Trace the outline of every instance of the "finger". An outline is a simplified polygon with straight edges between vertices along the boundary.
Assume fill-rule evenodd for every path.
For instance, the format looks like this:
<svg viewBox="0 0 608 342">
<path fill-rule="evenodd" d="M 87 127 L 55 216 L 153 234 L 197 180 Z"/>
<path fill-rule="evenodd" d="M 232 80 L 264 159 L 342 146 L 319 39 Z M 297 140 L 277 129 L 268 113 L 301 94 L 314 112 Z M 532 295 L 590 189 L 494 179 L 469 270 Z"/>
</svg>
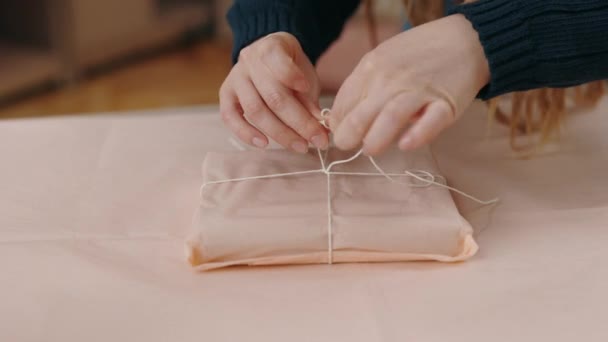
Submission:
<svg viewBox="0 0 608 342">
<path fill-rule="evenodd" d="M 250 69 L 253 83 L 258 90 L 267 107 L 285 124 L 307 141 L 309 141 L 316 147 L 322 149 L 327 148 L 329 141 L 328 134 L 312 113 L 307 110 L 297 99 L 291 90 L 287 89 L 277 82 L 273 82 L 265 73 L 254 69 Z"/>
<path fill-rule="evenodd" d="M 454 116 L 450 105 L 443 100 L 437 100 L 430 103 L 424 111 L 421 118 L 407 131 L 403 135 L 399 143 L 399 148 L 406 151 L 418 148 L 432 141 L 443 129 L 451 124 L 454 120 Z"/>
<path fill-rule="evenodd" d="M 264 148 L 269 144 L 266 136 L 252 125 L 246 121 L 243 115 L 242 108 L 240 108 L 236 94 L 232 89 L 226 86 L 222 86 L 219 93 L 220 105 L 220 113 L 223 121 L 230 130 L 242 141 L 247 144 L 260 148 Z"/>
<path fill-rule="evenodd" d="M 348 113 L 334 133 L 334 141 L 337 147 L 344 150 L 350 150 L 359 146 L 362 142 L 374 120 L 382 108 L 382 103 L 384 102 L 384 98 L 380 98 L 377 96 L 370 96 L 369 98 L 364 100 L 349 113 Z"/>
<path fill-rule="evenodd" d="M 411 121 L 416 114 L 424 106 L 424 99 L 421 93 L 416 91 L 411 91 L 401 93 L 389 101 L 382 109 L 380 113 L 374 121 L 364 139 L 363 146 L 364 153 L 371 156 L 380 154 L 385 151 Z"/>
<path fill-rule="evenodd" d="M 268 46 L 268 51 L 265 51 L 262 55 L 261 60 L 270 74 L 282 84 L 286 87 L 301 92 L 306 92 L 310 89 L 310 85 L 300 67 L 295 63 L 293 59 L 286 51 L 282 45 L 273 44 Z"/>
<path fill-rule="evenodd" d="M 296 93 L 295 95 L 297 99 L 304 107 L 310 114 L 311 112 L 317 121 L 322 120 L 321 115 L 321 109 L 319 105 L 319 101 L 318 96 L 313 98 L 309 93 L 302 94 L 304 93 Z"/>
<path fill-rule="evenodd" d="M 306 153 L 308 149 L 307 142 L 299 136 L 276 117 L 266 105 L 253 84 L 248 78 L 242 78 L 239 82 L 235 82 L 235 91 L 238 95 L 240 105 L 243 109 L 245 117 L 262 132 L 282 146 L 299 153 Z"/>
<path fill-rule="evenodd" d="M 366 53 L 361 59 L 350 75 L 345 80 L 339 90 L 334 101 L 334 105 L 332 109 L 332 116 L 330 122 L 330 126 L 333 130 L 337 129 L 344 118 L 367 97 L 368 93 L 374 93 L 375 89 L 378 93 L 382 93 L 382 89 L 386 86 L 382 83 L 383 78 L 379 78 L 380 84 L 376 81 L 371 84 L 370 79 L 379 79 L 371 77 L 376 74 L 376 66 L 375 58 L 373 53 Z"/>
<path fill-rule="evenodd" d="M 296 95 L 300 101 L 308 111 L 314 114 L 317 120 L 321 120 L 319 102 L 319 98 L 321 90 L 320 83 L 316 70 L 306 55 L 302 52 L 300 59 L 296 55 L 295 61 L 296 63 L 304 73 L 306 77 L 310 82 L 311 85 L 309 90 L 305 92 L 298 92 Z"/>
<path fill-rule="evenodd" d="M 331 110 L 331 116 L 329 121 L 331 129 L 335 132 L 338 130 L 346 116 L 365 98 L 363 93 L 366 85 L 362 75 L 358 74 L 355 69 L 345 80 L 337 93 Z"/>
</svg>

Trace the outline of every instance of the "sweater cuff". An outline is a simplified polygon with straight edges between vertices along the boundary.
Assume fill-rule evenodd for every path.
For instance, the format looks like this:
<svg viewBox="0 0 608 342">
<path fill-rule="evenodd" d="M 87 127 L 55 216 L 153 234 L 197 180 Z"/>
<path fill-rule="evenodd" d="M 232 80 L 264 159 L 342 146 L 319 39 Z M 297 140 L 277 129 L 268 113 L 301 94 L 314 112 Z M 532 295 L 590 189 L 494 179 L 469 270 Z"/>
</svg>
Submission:
<svg viewBox="0 0 608 342">
<path fill-rule="evenodd" d="M 227 18 L 233 32 L 233 41 L 232 60 L 233 64 L 237 63 L 240 51 L 247 46 L 259 39 L 269 34 L 279 32 L 286 32 L 295 36 L 298 40 L 304 52 L 313 64 L 314 64 L 323 52 L 318 45 L 312 43 L 319 39 L 319 28 L 315 23 L 318 19 L 307 13 L 305 8 L 292 8 L 278 4 L 271 8 L 265 7 L 263 10 L 251 11 L 251 9 L 244 9 L 237 3 L 228 11 Z"/>
<path fill-rule="evenodd" d="M 477 97 L 486 100 L 512 91 L 525 90 L 537 83 L 534 77 L 536 62 L 533 57 L 535 47 L 530 37 L 527 19 L 524 15 L 523 7 L 526 0 L 481 0 L 474 3 L 457 6 L 451 10 L 449 14 L 462 14 L 470 21 L 477 32 L 489 64 L 491 77 L 489 82 L 480 92 Z"/>
</svg>

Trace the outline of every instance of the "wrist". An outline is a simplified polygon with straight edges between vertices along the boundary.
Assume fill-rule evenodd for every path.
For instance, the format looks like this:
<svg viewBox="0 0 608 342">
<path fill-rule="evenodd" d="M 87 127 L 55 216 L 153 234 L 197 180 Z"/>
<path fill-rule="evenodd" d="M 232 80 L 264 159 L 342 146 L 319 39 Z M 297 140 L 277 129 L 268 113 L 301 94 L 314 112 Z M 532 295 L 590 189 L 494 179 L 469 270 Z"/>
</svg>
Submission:
<svg viewBox="0 0 608 342">
<path fill-rule="evenodd" d="M 459 23 L 460 31 L 463 37 L 463 41 L 467 50 L 470 61 L 473 65 L 474 78 L 477 89 L 478 92 L 490 82 L 491 76 L 489 63 L 477 32 L 470 21 L 463 14 L 455 14 L 451 16 Z"/>
</svg>

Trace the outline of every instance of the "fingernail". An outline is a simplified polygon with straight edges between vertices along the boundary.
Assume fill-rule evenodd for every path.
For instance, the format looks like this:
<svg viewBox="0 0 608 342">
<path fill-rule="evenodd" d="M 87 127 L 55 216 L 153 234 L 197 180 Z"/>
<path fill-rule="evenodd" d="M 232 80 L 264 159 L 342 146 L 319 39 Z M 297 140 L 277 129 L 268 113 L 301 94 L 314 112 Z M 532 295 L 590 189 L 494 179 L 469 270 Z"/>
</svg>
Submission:
<svg viewBox="0 0 608 342">
<path fill-rule="evenodd" d="M 255 146 L 259 148 L 265 148 L 266 146 L 266 142 L 260 138 L 254 137 L 252 141 Z"/>
<path fill-rule="evenodd" d="M 316 135 L 311 138 L 311 141 L 314 146 L 319 149 L 326 149 L 327 147 L 328 142 L 325 135 Z"/>
<path fill-rule="evenodd" d="M 299 141 L 295 141 L 297 142 L 292 143 L 291 148 L 295 151 L 299 153 L 305 154 L 308 150 L 308 146 L 305 144 Z"/>
</svg>

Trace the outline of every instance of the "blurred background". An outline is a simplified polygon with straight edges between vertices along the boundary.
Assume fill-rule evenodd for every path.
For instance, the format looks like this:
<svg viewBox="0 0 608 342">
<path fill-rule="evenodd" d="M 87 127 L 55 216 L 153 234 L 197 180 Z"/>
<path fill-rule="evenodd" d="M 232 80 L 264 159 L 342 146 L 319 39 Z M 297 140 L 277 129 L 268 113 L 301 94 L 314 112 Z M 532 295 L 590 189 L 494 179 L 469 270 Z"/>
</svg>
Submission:
<svg viewBox="0 0 608 342">
<path fill-rule="evenodd" d="M 29 117 L 178 107 L 218 103 L 217 90 L 230 70 L 231 33 L 224 17 L 233 0 L 0 0 L 0 118 Z M 340 40 L 322 57 L 317 66 L 326 92 L 333 92 L 361 55 L 370 49 L 369 39 L 360 39 L 368 32 L 360 11 L 350 22 Z M 380 37 L 387 37 L 399 31 L 403 16 L 400 1 L 380 0 L 375 2 Z"/>
</svg>

